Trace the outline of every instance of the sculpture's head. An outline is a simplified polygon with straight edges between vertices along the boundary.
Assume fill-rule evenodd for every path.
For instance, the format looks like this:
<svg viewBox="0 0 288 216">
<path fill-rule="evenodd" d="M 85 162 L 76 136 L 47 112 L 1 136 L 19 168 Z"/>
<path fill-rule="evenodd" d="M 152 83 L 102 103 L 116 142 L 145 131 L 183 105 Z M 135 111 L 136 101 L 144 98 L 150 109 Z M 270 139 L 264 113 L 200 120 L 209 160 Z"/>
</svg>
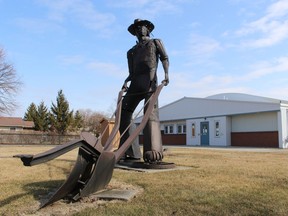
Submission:
<svg viewBox="0 0 288 216">
<path fill-rule="evenodd" d="M 147 35 L 148 37 L 153 30 L 154 28 L 153 22 L 152 24 L 151 22 L 147 20 L 135 19 L 133 24 L 131 24 L 128 28 L 128 30 L 132 35 L 137 36 L 136 33 L 137 28 L 144 26 L 147 28 L 147 33 L 148 33 Z"/>
</svg>

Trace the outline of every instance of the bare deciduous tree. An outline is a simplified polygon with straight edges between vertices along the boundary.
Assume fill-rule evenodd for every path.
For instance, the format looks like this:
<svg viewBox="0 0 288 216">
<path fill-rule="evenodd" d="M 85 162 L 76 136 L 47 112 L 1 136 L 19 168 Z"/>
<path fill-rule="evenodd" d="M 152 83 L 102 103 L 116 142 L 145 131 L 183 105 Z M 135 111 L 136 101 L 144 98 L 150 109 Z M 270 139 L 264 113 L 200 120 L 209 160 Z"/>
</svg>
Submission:
<svg viewBox="0 0 288 216">
<path fill-rule="evenodd" d="M 13 66 L 13 65 L 6 62 L 4 50 L 0 47 L 0 113 L 4 113 L 9 114 L 13 111 L 14 111 L 17 106 L 15 99 L 15 97 L 18 91 L 19 91 L 22 84 L 17 76 L 16 71 Z"/>
<path fill-rule="evenodd" d="M 92 132 L 93 133 L 98 137 L 101 131 L 101 125 L 100 123 L 103 118 L 106 118 L 107 120 L 107 115 L 100 112 L 96 112 L 89 109 L 82 109 L 78 111 L 80 112 L 80 113 L 83 118 L 83 127 L 84 131 Z"/>
</svg>

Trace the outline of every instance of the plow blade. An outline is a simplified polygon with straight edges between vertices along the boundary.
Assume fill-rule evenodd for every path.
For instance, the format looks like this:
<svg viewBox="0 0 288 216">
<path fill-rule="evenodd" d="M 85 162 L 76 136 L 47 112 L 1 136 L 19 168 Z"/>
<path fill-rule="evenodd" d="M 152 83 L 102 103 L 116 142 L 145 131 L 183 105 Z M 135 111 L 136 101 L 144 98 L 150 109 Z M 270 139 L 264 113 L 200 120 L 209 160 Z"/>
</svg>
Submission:
<svg viewBox="0 0 288 216">
<path fill-rule="evenodd" d="M 101 190 L 105 188 L 111 180 L 115 164 L 115 156 L 113 152 L 102 152 L 100 156 L 97 161 L 93 166 L 93 170 L 92 170 L 91 174 L 85 183 L 77 192 L 72 198 L 75 201 L 82 197 L 88 196 L 90 194 Z"/>
<path fill-rule="evenodd" d="M 77 161 L 71 173 L 67 179 L 64 183 L 47 202 L 44 203 L 39 207 L 42 208 L 59 200 L 63 198 L 67 198 L 70 200 L 76 201 L 82 197 L 84 197 L 101 190 L 105 188 L 111 180 L 115 163 L 115 155 L 111 152 L 102 152 L 98 158 L 93 157 L 87 152 L 84 149 L 80 148 L 78 154 Z"/>
<path fill-rule="evenodd" d="M 78 153 L 78 157 L 75 165 L 66 181 L 64 183 L 55 193 L 49 200 L 41 205 L 40 208 L 42 208 L 65 197 L 70 195 L 71 197 L 71 193 L 77 193 L 74 191 L 79 191 L 80 188 L 83 187 L 85 176 L 86 176 L 86 178 L 90 175 L 91 167 L 92 169 L 91 157 L 84 149 L 80 148 Z"/>
</svg>

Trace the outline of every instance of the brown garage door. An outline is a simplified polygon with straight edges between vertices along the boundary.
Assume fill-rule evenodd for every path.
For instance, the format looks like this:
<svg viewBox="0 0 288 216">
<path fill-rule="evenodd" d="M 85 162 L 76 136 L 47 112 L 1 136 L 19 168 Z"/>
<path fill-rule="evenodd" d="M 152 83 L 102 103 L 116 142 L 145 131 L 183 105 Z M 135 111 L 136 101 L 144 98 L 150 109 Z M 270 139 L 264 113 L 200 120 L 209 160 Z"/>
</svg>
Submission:
<svg viewBox="0 0 288 216">
<path fill-rule="evenodd" d="M 235 146 L 252 147 L 268 147 L 277 148 L 279 147 L 278 136 L 278 131 L 272 131 L 270 132 L 232 132 L 231 135 L 231 146 Z"/>
</svg>

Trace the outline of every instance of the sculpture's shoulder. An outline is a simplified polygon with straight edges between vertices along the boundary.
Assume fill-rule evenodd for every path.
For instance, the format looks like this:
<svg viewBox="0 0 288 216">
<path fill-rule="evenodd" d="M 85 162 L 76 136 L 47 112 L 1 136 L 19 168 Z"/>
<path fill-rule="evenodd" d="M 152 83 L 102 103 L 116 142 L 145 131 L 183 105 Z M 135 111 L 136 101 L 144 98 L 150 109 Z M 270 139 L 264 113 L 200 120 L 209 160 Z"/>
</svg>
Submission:
<svg viewBox="0 0 288 216">
<path fill-rule="evenodd" d="M 160 56 L 160 60 L 162 61 L 169 58 L 168 57 L 168 56 L 163 43 L 161 39 L 153 39 L 154 41 L 154 45 L 155 43 L 156 49 L 157 51 Z"/>
<path fill-rule="evenodd" d="M 136 45 L 135 45 L 127 51 L 127 56 L 128 56 L 132 55 L 136 47 Z"/>
<path fill-rule="evenodd" d="M 162 43 L 162 40 L 158 38 L 155 38 L 150 40 L 154 40 L 155 43 Z"/>
<path fill-rule="evenodd" d="M 135 50 L 136 49 L 138 44 L 136 44 L 128 51 L 133 50 Z"/>
<path fill-rule="evenodd" d="M 161 39 L 157 38 L 151 40 L 155 41 L 154 42 L 157 48 L 163 47 L 163 43 Z"/>
</svg>

